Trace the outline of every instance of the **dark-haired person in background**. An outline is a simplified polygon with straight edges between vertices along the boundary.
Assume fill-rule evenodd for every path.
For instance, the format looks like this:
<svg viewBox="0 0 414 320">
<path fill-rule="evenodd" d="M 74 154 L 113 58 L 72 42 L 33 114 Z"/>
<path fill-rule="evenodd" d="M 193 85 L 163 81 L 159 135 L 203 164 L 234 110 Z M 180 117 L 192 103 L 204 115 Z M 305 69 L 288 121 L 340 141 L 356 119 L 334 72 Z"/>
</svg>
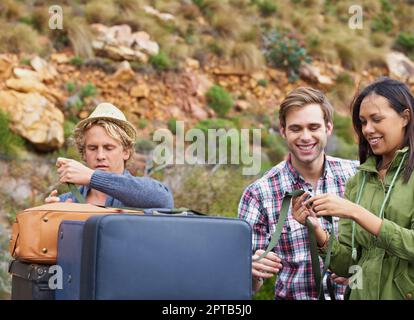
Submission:
<svg viewBox="0 0 414 320">
<path fill-rule="evenodd" d="M 333 194 L 317 195 L 304 202 L 301 211 L 294 214 L 296 220 L 304 224 L 306 216 L 331 216 L 340 217 L 338 240 L 334 239 L 332 252 L 331 269 L 340 276 L 347 276 L 352 265 L 358 265 L 361 273 L 356 276 L 357 282 L 351 286 L 350 299 L 413 299 L 414 295 L 414 179 L 412 174 L 414 166 L 414 122 L 413 118 L 414 98 L 408 87 L 401 82 L 387 78 L 382 78 L 363 89 L 354 100 L 352 117 L 355 130 L 359 138 L 359 154 L 361 165 L 357 174 L 348 181 L 345 193 L 345 199 Z M 318 224 L 314 224 L 317 239 L 322 255 L 326 252 L 327 235 Z M 313 209 L 305 208 L 310 203 Z"/>
</svg>

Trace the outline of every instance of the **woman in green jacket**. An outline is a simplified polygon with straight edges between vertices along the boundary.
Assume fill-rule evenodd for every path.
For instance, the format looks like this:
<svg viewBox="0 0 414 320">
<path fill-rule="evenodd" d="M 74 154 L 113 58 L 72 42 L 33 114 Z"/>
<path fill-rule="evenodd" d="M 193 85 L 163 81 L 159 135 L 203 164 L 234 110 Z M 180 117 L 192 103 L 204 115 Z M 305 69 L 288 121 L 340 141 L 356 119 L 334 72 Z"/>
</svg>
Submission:
<svg viewBox="0 0 414 320">
<path fill-rule="evenodd" d="M 333 239 L 331 266 L 332 271 L 340 276 L 348 276 L 355 271 L 359 271 L 355 276 L 356 282 L 350 281 L 350 299 L 414 299 L 414 179 L 412 175 L 414 164 L 414 125 L 413 118 L 414 98 L 407 86 L 401 82 L 387 78 L 382 78 L 366 87 L 354 100 L 352 115 L 354 128 L 359 138 L 359 151 L 360 165 L 358 173 L 348 181 L 344 199 L 332 194 L 318 195 L 304 201 L 294 216 L 296 220 L 304 224 L 307 217 L 312 221 L 321 255 L 326 254 L 329 235 L 318 223 L 318 216 L 335 216 L 340 218 L 338 239 Z"/>
</svg>

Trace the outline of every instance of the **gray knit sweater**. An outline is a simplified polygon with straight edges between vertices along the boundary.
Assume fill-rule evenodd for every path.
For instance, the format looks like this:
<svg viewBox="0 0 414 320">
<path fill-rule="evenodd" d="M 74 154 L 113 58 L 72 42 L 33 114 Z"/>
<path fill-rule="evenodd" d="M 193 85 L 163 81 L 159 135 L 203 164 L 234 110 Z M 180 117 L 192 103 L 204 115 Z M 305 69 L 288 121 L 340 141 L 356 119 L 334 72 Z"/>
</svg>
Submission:
<svg viewBox="0 0 414 320">
<path fill-rule="evenodd" d="M 119 174 L 111 173 L 99 170 L 95 170 L 91 178 L 90 184 L 79 188 L 80 193 L 86 198 L 88 193 L 91 188 L 102 192 L 107 195 L 105 207 L 124 207 L 147 208 L 174 208 L 173 196 L 171 192 L 165 185 L 158 181 L 147 177 L 135 177 L 130 174 L 128 170 L 124 170 L 123 175 Z M 59 196 L 61 203 L 70 198 L 75 202 L 77 202 L 73 194 L 69 192 Z"/>
</svg>

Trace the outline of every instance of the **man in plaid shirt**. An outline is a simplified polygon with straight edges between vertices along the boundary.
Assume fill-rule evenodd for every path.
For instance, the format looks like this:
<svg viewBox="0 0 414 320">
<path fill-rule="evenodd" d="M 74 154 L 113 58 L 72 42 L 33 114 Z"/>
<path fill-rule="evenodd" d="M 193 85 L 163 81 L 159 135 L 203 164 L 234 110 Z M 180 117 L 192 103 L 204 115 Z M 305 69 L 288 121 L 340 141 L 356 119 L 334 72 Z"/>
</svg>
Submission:
<svg viewBox="0 0 414 320">
<path fill-rule="evenodd" d="M 328 156 L 324 152 L 328 137 L 333 131 L 333 109 L 326 97 L 320 91 L 310 88 L 301 87 L 292 91 L 282 103 L 279 111 L 280 133 L 286 141 L 289 151 L 288 159 L 280 163 L 265 173 L 263 177 L 248 186 L 241 199 L 239 206 L 239 217 L 250 223 L 253 231 L 253 258 L 259 257 L 264 251 L 270 241 L 270 236 L 275 230 L 285 192 L 290 192 L 296 189 L 302 189 L 311 195 L 326 193 L 333 193 L 340 196 L 344 195 L 346 180 L 356 173 L 357 161 L 345 160 Z M 263 282 L 263 278 L 270 278 L 278 273 L 275 285 L 275 299 L 317 299 L 318 295 L 313 277 L 307 229 L 293 218 L 291 205 L 278 245 L 261 260 L 252 264 L 253 286 L 253 291 L 257 293 Z M 337 299 L 342 299 L 345 288 L 346 279 L 331 275 L 332 283 Z M 330 229 L 330 223 L 320 217 L 319 222 L 326 230 Z M 338 230 L 338 218 L 333 217 L 335 235 Z M 295 209 L 300 206 L 295 205 L 305 198 L 292 199 Z M 324 263 L 320 258 L 321 269 Z"/>
</svg>

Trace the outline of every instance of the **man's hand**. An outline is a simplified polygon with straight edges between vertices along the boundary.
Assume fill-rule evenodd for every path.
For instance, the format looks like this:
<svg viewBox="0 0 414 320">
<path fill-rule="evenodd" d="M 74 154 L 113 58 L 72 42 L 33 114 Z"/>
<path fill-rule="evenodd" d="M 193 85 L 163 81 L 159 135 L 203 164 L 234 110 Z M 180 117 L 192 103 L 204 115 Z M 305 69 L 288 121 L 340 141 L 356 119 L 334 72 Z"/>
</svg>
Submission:
<svg viewBox="0 0 414 320">
<path fill-rule="evenodd" d="M 253 261 L 252 265 L 253 287 L 253 291 L 256 292 L 259 290 L 263 283 L 262 278 L 270 278 L 279 272 L 282 267 L 281 260 L 275 253 L 270 252 L 259 261 Z M 266 251 L 263 250 L 258 250 L 253 254 L 253 259 L 257 259 L 257 258 Z"/>
<path fill-rule="evenodd" d="M 57 195 L 58 191 L 57 190 L 53 190 L 47 198 L 45 198 L 45 203 L 51 203 L 60 202 L 60 198 Z M 64 202 L 73 202 L 71 198 L 69 198 Z"/>
<path fill-rule="evenodd" d="M 269 252 L 266 256 L 259 261 L 254 261 L 252 264 L 252 273 L 253 277 L 260 278 L 270 278 L 274 275 L 277 274 L 282 267 L 281 260 L 274 252 Z M 258 250 L 253 254 L 253 259 L 258 258 L 261 254 L 265 252 L 264 250 Z"/>
<path fill-rule="evenodd" d="M 73 183 L 79 185 L 89 185 L 92 175 L 94 171 L 77 161 L 70 159 L 62 158 L 58 158 L 56 164 L 57 168 L 58 168 L 57 172 L 59 175 L 59 182 L 64 183 Z"/>
</svg>

